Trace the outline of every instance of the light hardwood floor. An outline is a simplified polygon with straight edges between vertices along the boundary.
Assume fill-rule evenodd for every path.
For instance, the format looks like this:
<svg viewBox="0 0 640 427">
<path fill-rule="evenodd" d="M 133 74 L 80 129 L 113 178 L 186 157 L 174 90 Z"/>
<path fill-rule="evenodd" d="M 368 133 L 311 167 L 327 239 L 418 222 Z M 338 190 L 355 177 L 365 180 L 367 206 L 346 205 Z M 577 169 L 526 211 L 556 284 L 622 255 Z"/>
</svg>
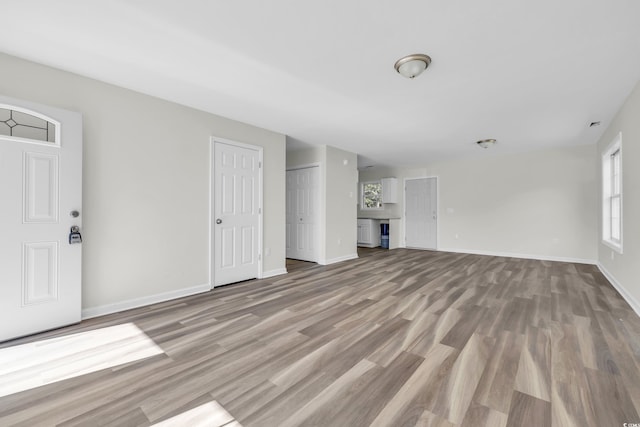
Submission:
<svg viewBox="0 0 640 427">
<path fill-rule="evenodd" d="M 288 262 L 289 274 L 215 289 L 211 292 L 83 322 L 78 325 L 0 345 L 5 348 L 125 324 L 134 324 L 163 352 L 114 366 L 0 397 L 0 426 L 79 425 L 148 426 L 186 413 L 199 418 L 207 407 L 222 406 L 224 422 L 253 426 L 559 426 L 621 426 L 625 423 L 640 423 L 640 320 L 594 266 L 519 259 L 399 249 L 361 251 L 362 258 L 325 267 L 297 261 Z M 42 367 L 23 366 L 8 375 L 42 375 Z M 10 362 L 0 348 L 0 359 L 6 368 Z M 118 345 L 112 338 L 102 351 Z M 68 355 L 51 366 L 65 364 Z M 83 357 L 67 360 L 71 366 Z"/>
</svg>

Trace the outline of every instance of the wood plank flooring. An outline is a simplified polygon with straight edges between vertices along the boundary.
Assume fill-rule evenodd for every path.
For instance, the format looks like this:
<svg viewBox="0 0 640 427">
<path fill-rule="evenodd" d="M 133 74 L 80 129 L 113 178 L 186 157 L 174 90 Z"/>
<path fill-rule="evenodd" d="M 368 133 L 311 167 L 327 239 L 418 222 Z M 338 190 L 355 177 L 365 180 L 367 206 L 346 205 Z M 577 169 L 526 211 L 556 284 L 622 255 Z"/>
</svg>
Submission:
<svg viewBox="0 0 640 427">
<path fill-rule="evenodd" d="M 4 350 L 27 343 L 92 331 L 94 341 L 106 327 L 131 323 L 149 337 L 162 353 L 91 372 L 84 363 L 78 375 L 0 397 L 0 426 L 124 426 L 177 425 L 310 426 L 539 426 L 621 426 L 625 423 L 640 423 L 640 319 L 594 266 L 576 264 L 402 249 L 390 250 L 361 250 L 361 259 L 325 266 L 289 260 L 287 275 L 235 284 L 203 294 L 86 321 L 80 324 L 0 345 L 0 369 L 11 370 L 16 361 Z M 47 374 L 47 366 L 25 366 L 24 361 L 9 375 L 25 377 Z M 221 413 L 206 421 L 210 408 L 220 408 Z M 72 356 L 64 372 L 74 368 Z M 111 338 L 107 347 L 119 345 Z"/>
</svg>

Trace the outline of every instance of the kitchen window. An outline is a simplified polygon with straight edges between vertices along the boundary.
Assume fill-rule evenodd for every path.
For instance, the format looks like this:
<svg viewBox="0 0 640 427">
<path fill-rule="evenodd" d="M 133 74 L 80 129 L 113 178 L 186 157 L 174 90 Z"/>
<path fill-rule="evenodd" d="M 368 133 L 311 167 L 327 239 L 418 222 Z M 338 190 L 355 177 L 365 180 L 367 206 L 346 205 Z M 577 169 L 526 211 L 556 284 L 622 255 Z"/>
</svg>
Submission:
<svg viewBox="0 0 640 427">
<path fill-rule="evenodd" d="M 361 204 L 361 209 L 366 210 L 382 209 L 382 185 L 381 181 L 373 181 L 371 182 L 363 182 L 361 185 L 361 193 L 362 197 Z"/>
</svg>

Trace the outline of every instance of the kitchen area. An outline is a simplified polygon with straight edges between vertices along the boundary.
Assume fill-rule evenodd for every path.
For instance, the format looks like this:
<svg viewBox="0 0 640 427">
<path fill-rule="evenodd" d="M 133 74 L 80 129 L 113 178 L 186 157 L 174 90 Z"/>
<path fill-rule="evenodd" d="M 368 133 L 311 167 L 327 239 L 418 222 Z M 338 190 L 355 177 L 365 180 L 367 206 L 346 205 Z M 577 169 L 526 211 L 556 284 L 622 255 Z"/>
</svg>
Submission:
<svg viewBox="0 0 640 427">
<path fill-rule="evenodd" d="M 370 248 L 379 247 L 387 249 L 394 249 L 401 246 L 400 236 L 401 224 L 401 215 L 397 211 L 399 204 L 398 178 L 388 177 L 376 180 L 360 182 L 360 202 L 358 208 L 357 229 L 357 246 Z"/>
</svg>

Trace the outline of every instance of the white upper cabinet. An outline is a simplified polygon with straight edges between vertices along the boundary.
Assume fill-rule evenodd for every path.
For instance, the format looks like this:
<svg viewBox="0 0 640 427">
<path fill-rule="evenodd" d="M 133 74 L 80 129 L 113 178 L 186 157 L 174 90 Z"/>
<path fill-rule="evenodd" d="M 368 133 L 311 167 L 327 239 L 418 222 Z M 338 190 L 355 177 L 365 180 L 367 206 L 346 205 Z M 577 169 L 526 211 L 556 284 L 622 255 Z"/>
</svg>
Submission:
<svg viewBox="0 0 640 427">
<path fill-rule="evenodd" d="M 397 178 L 393 177 L 385 178 L 381 179 L 382 185 L 382 203 L 398 203 L 398 191 Z"/>
</svg>

